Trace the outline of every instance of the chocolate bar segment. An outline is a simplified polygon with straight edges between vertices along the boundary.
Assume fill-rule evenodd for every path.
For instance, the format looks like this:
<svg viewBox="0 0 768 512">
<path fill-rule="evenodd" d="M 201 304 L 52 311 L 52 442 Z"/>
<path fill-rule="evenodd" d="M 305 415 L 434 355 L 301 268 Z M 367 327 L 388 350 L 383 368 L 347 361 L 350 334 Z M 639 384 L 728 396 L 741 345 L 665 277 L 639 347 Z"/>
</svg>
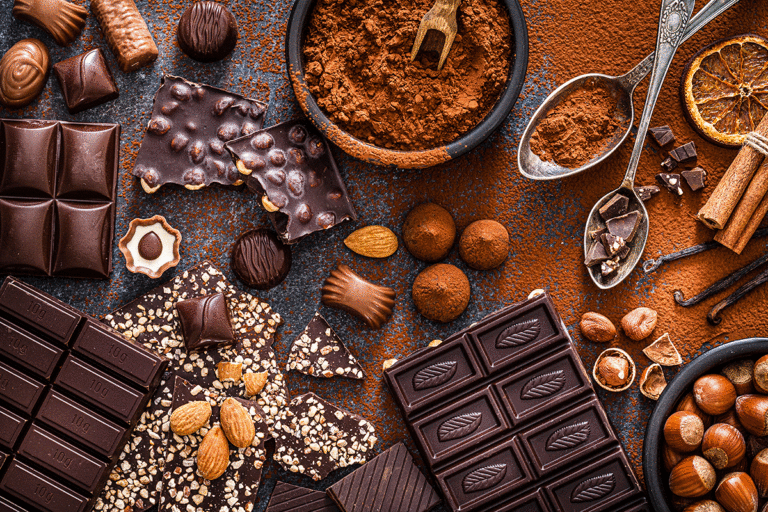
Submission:
<svg viewBox="0 0 768 512">
<path fill-rule="evenodd" d="M 43 512 L 84 512 L 88 505 L 88 498 L 62 485 L 55 480 L 33 469 L 20 461 L 12 461 L 0 483 L 0 491 L 4 491 Z"/>
<path fill-rule="evenodd" d="M 19 437 L 27 422 L 24 418 L 5 408 L 0 405 L 0 446 L 13 450 Z"/>
<path fill-rule="evenodd" d="M 64 351 L 19 327 L 12 324 L 0 318 L 0 355 L 22 366 L 31 371 L 36 375 L 46 379 L 50 377 L 56 368 Z"/>
<path fill-rule="evenodd" d="M 267 508 L 265 512 L 339 512 L 338 508 L 330 497 L 324 492 L 309 489 L 278 481 L 273 491 Z"/>
<path fill-rule="evenodd" d="M 30 512 L 20 507 L 0 496 L 0 512 Z"/>
<path fill-rule="evenodd" d="M 58 341 L 67 344 L 82 317 L 77 311 L 42 292 L 18 280 L 6 280 L 0 289 L 0 308 L 19 319 L 25 321 L 36 329 Z"/>
<path fill-rule="evenodd" d="M 548 512 L 549 508 L 541 490 L 537 490 L 536 492 L 518 499 L 513 502 L 498 509 L 498 512 Z"/>
<path fill-rule="evenodd" d="M 31 414 L 45 388 L 45 385 L 5 364 L 0 361 L 0 399 L 27 414 Z"/>
</svg>

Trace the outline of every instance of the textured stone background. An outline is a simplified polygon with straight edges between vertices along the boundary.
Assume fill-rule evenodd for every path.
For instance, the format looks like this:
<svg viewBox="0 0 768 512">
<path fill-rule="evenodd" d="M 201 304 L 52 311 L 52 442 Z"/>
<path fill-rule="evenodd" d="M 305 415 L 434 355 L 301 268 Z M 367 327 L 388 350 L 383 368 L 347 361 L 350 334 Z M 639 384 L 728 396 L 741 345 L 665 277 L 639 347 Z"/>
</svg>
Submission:
<svg viewBox="0 0 768 512">
<path fill-rule="evenodd" d="M 501 130 L 470 155 L 440 168 L 423 171 L 388 170 L 360 164 L 334 150 L 360 217 L 358 225 L 385 224 L 398 232 L 406 213 L 417 203 L 432 199 L 454 212 L 460 230 L 476 218 L 496 217 L 508 227 L 513 241 L 513 252 L 504 267 L 484 274 L 466 269 L 454 251 L 447 261 L 463 268 L 471 280 L 473 297 L 467 312 L 449 326 L 425 321 L 413 310 L 409 286 L 424 264 L 414 260 L 403 248 L 386 261 L 368 261 L 347 251 L 341 242 L 355 227 L 350 224 L 310 237 L 294 247 L 294 269 L 282 285 L 262 295 L 286 319 L 276 346 L 284 361 L 291 342 L 319 307 L 319 288 L 333 266 L 343 261 L 365 276 L 396 289 L 399 295 L 394 317 L 380 331 L 372 331 L 342 312 L 320 308 L 364 366 L 369 376 L 365 382 L 341 380 L 321 381 L 290 373 L 289 384 L 295 395 L 311 390 L 374 421 L 381 434 L 381 450 L 409 436 L 381 380 L 381 364 L 385 359 L 404 356 L 435 338 L 442 338 L 506 304 L 522 299 L 533 288 L 546 287 L 553 293 L 588 368 L 603 347 L 583 342 L 574 327 L 586 309 L 606 310 L 616 322 L 625 311 L 643 304 L 676 314 L 663 314 L 657 332 L 675 331 L 686 360 L 712 344 L 766 332 L 765 290 L 756 294 L 716 330 L 706 325 L 704 305 L 685 314 L 673 309 L 670 290 L 689 284 L 682 266 L 668 267 L 648 277 L 637 273 L 618 290 L 597 293 L 580 263 L 583 223 L 592 204 L 620 181 L 630 148 L 621 149 L 614 161 L 586 176 L 544 184 L 526 182 L 515 169 L 515 145 L 530 114 L 553 85 L 584 71 L 623 72 L 653 47 L 653 41 L 633 41 L 631 49 L 616 60 L 598 48 L 617 39 L 609 18 L 616 13 L 637 18 L 636 26 L 655 29 L 658 4 L 622 0 L 620 6 L 580 5 L 568 0 L 525 0 L 524 7 L 530 24 L 532 60 L 523 96 Z M 110 281 L 27 278 L 29 282 L 98 317 L 154 287 L 160 282 L 127 272 L 116 244 L 132 218 L 161 214 L 184 235 L 181 265 L 165 274 L 163 281 L 202 259 L 211 259 L 236 283 L 228 265 L 232 241 L 243 231 L 269 223 L 247 190 L 212 189 L 194 192 L 168 186 L 152 196 L 145 194 L 130 173 L 162 74 L 172 74 L 222 87 L 269 102 L 267 126 L 299 114 L 285 75 L 283 39 L 291 1 L 225 0 L 240 22 L 241 40 L 232 57 L 218 64 L 198 64 L 185 57 L 175 44 L 175 25 L 188 1 L 142 0 L 137 2 L 161 50 L 156 64 L 127 75 L 120 72 L 92 15 L 83 34 L 71 47 L 61 48 L 43 31 L 11 18 L 12 0 L 0 0 L 0 53 L 24 37 L 39 37 L 50 47 L 53 63 L 96 46 L 102 47 L 121 91 L 120 99 L 72 117 L 67 113 L 56 78 L 51 77 L 41 98 L 21 111 L 0 110 L 0 117 L 38 118 L 121 123 L 123 128 L 119 193 L 113 271 Z M 669 252 L 712 237 L 687 217 L 667 214 L 680 206 L 663 192 L 651 207 L 652 229 L 646 256 Z M 644 424 L 653 406 L 634 389 L 619 396 L 601 392 L 612 420 L 638 471 Z M 765 31 L 764 17 L 754 16 L 755 1 L 745 0 L 717 26 L 720 36 L 745 30 L 743 20 L 755 20 L 746 28 Z M 697 274 L 712 280 L 756 257 L 763 244 L 737 258 L 723 252 L 717 269 L 706 267 L 708 260 L 698 259 Z M 270 466 L 257 508 L 264 511 L 275 477 L 322 489 L 342 476 L 342 471 L 317 484 Z M 551 51 L 570 47 L 569 39 L 589 24 L 595 29 L 594 48 L 573 48 L 573 60 L 559 62 Z M 661 123 L 677 117 L 674 82 L 663 90 Z M 688 54 L 714 37 L 707 33 L 686 46 Z M 628 347 L 621 340 L 643 369 L 642 343 Z M 701 196 L 684 200 L 682 212 L 693 213 Z M 640 172 L 640 179 L 650 183 L 654 169 Z M 584 22 L 586 16 L 600 16 L 604 23 Z M 679 76 L 681 65 L 678 61 L 671 72 Z M 640 104 L 645 91 L 641 88 L 635 96 Z"/>
</svg>

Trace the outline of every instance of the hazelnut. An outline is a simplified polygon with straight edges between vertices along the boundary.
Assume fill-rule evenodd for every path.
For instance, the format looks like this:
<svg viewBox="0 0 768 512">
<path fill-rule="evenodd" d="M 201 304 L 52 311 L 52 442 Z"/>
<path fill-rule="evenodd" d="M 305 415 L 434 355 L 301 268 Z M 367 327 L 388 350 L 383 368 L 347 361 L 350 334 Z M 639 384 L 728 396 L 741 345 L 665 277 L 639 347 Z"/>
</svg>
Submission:
<svg viewBox="0 0 768 512">
<path fill-rule="evenodd" d="M 724 367 L 721 372 L 734 386 L 738 395 L 748 394 L 754 392 L 753 381 L 753 370 L 755 363 L 751 360 L 741 360 L 729 364 Z"/>
<path fill-rule="evenodd" d="M 768 448 L 758 453 L 753 459 L 749 469 L 749 473 L 755 484 L 759 495 L 762 498 L 768 498 Z"/>
<path fill-rule="evenodd" d="M 703 500 L 689 506 L 684 509 L 683 512 L 725 512 L 721 505 L 715 501 L 711 500 Z"/>
<path fill-rule="evenodd" d="M 648 337 L 656 327 L 658 316 L 656 311 L 646 307 L 640 307 L 631 311 L 624 316 L 621 321 L 621 325 L 623 330 L 628 337 L 634 341 L 640 341 Z"/>
<path fill-rule="evenodd" d="M 747 456 L 751 459 L 757 456 L 757 454 L 768 447 L 768 438 L 764 437 L 756 436 L 749 434 L 745 435 L 747 447 Z"/>
<path fill-rule="evenodd" d="M 716 481 L 716 474 L 714 468 L 704 458 L 694 455 L 684 459 L 674 467 L 670 474 L 669 481 L 670 491 L 675 495 L 686 498 L 693 498 L 702 496 L 706 494 L 714 488 Z"/>
<path fill-rule="evenodd" d="M 676 411 L 684 411 L 691 412 L 697 415 L 702 421 L 706 430 L 712 423 L 712 419 L 709 415 L 705 413 L 697 406 L 692 393 L 687 393 L 679 402 Z"/>
<path fill-rule="evenodd" d="M 758 359 L 754 366 L 753 373 L 753 381 L 755 389 L 760 393 L 764 394 L 768 394 L 768 354 Z"/>
<path fill-rule="evenodd" d="M 587 312 L 582 316 L 580 324 L 580 329 L 584 337 L 593 342 L 608 342 L 614 339 L 617 335 L 617 331 L 613 323 L 606 317 L 598 313 L 592 312 Z"/>
<path fill-rule="evenodd" d="M 692 452 L 700 446 L 704 435 L 704 427 L 700 418 L 694 414 L 689 412 L 678 411 L 674 413 L 666 420 L 663 431 L 664 437 L 667 444 L 671 449 L 682 453 Z"/>
<path fill-rule="evenodd" d="M 746 430 L 750 433 L 756 436 L 764 436 L 768 435 L 768 397 L 761 395 L 742 395 L 735 400 L 736 412 L 739 420 Z"/>
<path fill-rule="evenodd" d="M 704 457 L 718 470 L 733 467 L 743 460 L 746 450 L 745 440 L 742 434 L 733 426 L 723 423 L 717 423 L 705 431 L 701 446 Z"/>
<path fill-rule="evenodd" d="M 642 372 L 639 385 L 641 393 L 645 396 L 654 400 L 658 400 L 661 394 L 667 385 L 662 367 L 654 362 Z"/>
<path fill-rule="evenodd" d="M 634 381 L 636 369 L 633 360 L 625 351 L 615 348 L 611 348 L 606 350 L 598 356 L 593 369 L 593 377 L 599 386 L 609 391 L 616 392 L 620 392 L 629 388 Z"/>
<path fill-rule="evenodd" d="M 715 374 L 710 374 L 703 376 L 696 380 L 693 387 L 693 395 L 697 405 L 706 413 L 713 415 L 722 414 L 728 411 L 733 406 L 736 399 L 736 390 L 732 383 L 724 376 Z"/>
<path fill-rule="evenodd" d="M 749 475 L 743 472 L 735 472 L 725 475 L 718 485 L 715 491 L 716 500 L 729 512 L 757 512 L 758 506 L 758 499 L 757 490 L 754 483 Z"/>
<path fill-rule="evenodd" d="M 662 459 L 666 470 L 670 471 L 686 456 L 676 451 L 671 449 L 667 443 L 665 442 L 662 447 Z"/>
<path fill-rule="evenodd" d="M 738 418 L 734 409 L 730 409 L 730 410 L 723 414 L 714 417 L 714 423 L 724 423 L 732 426 L 738 430 L 746 440 L 747 432 L 741 424 Z"/>
</svg>

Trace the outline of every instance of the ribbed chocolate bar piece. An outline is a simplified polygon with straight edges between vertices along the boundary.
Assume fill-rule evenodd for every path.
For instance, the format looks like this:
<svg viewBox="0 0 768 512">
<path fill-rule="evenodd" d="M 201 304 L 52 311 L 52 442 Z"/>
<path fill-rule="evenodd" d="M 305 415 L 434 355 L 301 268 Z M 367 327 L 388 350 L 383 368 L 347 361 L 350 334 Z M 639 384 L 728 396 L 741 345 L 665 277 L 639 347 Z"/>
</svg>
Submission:
<svg viewBox="0 0 768 512">
<path fill-rule="evenodd" d="M 404 444 L 399 442 L 329 488 L 327 492 L 339 506 L 343 512 L 362 512 L 373 510 L 384 512 L 427 512 L 440 503 L 440 498 L 416 465 Z"/>
<path fill-rule="evenodd" d="M 420 350 L 386 370 L 384 375 L 420 450 L 449 507 L 453 512 L 570 512 L 632 512 L 646 503 L 636 478 L 549 295 L 545 294 L 503 309 L 451 336 L 437 347 Z"/>
<path fill-rule="evenodd" d="M 96 496 L 106 481 L 140 415 L 158 384 L 167 363 L 160 357 L 118 335 L 102 324 L 49 295 L 9 276 L 0 288 L 0 511 L 34 510 L 45 512 L 86 512 L 93 507 Z"/>
<path fill-rule="evenodd" d="M 266 512 L 339 512 L 338 508 L 326 493 L 293 485 L 283 482 L 277 482 L 270 499 Z"/>
</svg>

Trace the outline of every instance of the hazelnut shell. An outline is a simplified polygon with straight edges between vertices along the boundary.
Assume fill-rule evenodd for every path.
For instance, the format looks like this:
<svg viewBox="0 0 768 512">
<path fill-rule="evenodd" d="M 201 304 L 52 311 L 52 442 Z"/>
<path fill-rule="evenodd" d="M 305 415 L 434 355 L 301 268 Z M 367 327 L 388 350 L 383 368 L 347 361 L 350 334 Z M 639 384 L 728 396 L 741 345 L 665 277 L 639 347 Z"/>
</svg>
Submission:
<svg viewBox="0 0 768 512">
<path fill-rule="evenodd" d="M 658 400 L 661 394 L 666 387 L 667 383 L 661 366 L 657 363 L 653 363 L 642 372 L 639 384 L 640 390 L 643 395 L 653 400 Z"/>
<path fill-rule="evenodd" d="M 764 436 L 768 435 L 768 396 L 758 395 L 743 395 L 737 398 L 735 402 L 736 412 L 739 420 L 746 430 L 750 433 L 756 436 Z"/>
</svg>

